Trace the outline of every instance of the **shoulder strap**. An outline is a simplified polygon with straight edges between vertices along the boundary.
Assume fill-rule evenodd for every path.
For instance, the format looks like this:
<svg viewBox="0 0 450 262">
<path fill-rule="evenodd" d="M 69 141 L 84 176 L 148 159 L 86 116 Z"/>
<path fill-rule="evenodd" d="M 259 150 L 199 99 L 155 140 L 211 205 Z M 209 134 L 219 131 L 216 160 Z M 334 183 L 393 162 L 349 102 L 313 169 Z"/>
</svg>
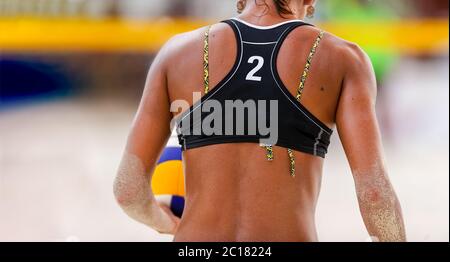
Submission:
<svg viewBox="0 0 450 262">
<path fill-rule="evenodd" d="M 212 26 L 209 26 L 204 34 L 204 47 L 203 54 L 204 52 L 203 59 L 203 69 L 204 91 L 206 95 L 209 91 L 210 86 L 209 85 L 209 34 L 211 27 Z"/>
<path fill-rule="evenodd" d="M 296 98 L 300 103 L 300 101 L 302 97 L 307 78 L 308 78 L 314 56 L 315 55 L 317 50 L 324 35 L 324 31 L 320 31 L 319 36 L 317 37 L 315 42 L 311 50 L 307 59 L 307 62 L 305 66 L 297 92 Z"/>
<path fill-rule="evenodd" d="M 315 55 L 317 50 L 324 35 L 324 31 L 321 30 L 309 54 L 301 79 L 299 87 L 297 91 L 296 99 L 300 102 L 300 101 L 302 97 L 305 84 L 309 74 L 314 56 Z M 295 156 L 292 149 L 288 149 L 288 155 L 290 163 L 290 173 L 292 177 L 295 177 L 296 173 L 296 171 L 295 167 L 296 163 Z"/>
</svg>

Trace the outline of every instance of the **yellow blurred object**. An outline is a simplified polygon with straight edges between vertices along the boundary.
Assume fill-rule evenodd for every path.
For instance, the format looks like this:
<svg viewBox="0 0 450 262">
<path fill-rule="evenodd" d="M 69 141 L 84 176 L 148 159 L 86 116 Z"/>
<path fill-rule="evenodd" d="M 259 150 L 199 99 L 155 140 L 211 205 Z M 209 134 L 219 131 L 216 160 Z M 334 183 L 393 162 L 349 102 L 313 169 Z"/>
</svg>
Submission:
<svg viewBox="0 0 450 262">
<path fill-rule="evenodd" d="M 178 33 L 189 31 L 208 24 L 208 22 L 195 20 L 162 18 L 157 20 L 149 21 L 117 20 L 49 19 L 17 19 L 0 19 L 0 50 L 5 51 L 41 51 L 58 52 L 91 51 L 110 52 L 133 51 L 156 52 L 172 36 Z M 449 41 L 449 27 L 447 18 L 438 20 L 408 20 L 387 22 L 365 23 L 324 23 L 320 25 L 326 30 L 349 41 L 355 42 L 365 48 L 375 48 L 390 51 L 409 54 L 424 53 L 448 53 Z"/>
<path fill-rule="evenodd" d="M 0 49 L 4 50 L 23 51 L 98 51 L 105 52 L 128 51 L 144 51 L 153 52 L 159 50 L 162 45 L 172 36 L 178 33 L 189 31 L 202 26 L 205 22 L 166 19 L 162 19 L 149 22 L 126 20 L 86 20 L 70 19 L 64 20 L 50 19 L 46 20 L 32 19 L 6 19 L 0 21 Z"/>
<path fill-rule="evenodd" d="M 383 50 L 409 54 L 434 53 L 448 53 L 449 43 L 449 27 L 448 20 L 444 19 L 438 20 L 407 20 L 392 22 L 362 23 L 355 24 L 351 23 L 323 24 L 323 28 L 342 38 L 355 43 L 366 48 L 375 48 Z"/>
</svg>

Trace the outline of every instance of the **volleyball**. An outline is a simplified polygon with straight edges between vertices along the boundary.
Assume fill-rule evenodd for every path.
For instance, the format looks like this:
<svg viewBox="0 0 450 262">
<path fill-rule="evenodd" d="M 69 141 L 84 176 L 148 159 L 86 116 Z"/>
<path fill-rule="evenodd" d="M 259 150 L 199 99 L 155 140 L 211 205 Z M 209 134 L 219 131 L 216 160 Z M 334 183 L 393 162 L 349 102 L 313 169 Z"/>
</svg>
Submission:
<svg viewBox="0 0 450 262">
<path fill-rule="evenodd" d="M 164 150 L 158 162 L 152 177 L 151 186 L 158 203 L 168 206 L 176 216 L 181 217 L 184 207 L 184 200 L 185 192 L 184 177 L 182 163 L 182 152 L 181 147 L 175 147 L 168 146 Z"/>
</svg>

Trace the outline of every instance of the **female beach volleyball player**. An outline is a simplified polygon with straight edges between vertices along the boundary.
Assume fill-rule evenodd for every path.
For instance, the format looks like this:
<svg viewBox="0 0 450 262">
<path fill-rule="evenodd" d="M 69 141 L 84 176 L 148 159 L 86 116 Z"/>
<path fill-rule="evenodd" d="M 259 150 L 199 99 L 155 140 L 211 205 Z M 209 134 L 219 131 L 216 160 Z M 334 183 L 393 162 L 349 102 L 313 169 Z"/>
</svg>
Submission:
<svg viewBox="0 0 450 262">
<path fill-rule="evenodd" d="M 174 241 L 318 241 L 315 223 L 315 211 L 321 184 L 322 168 L 333 131 L 336 126 L 353 173 L 361 213 L 369 234 L 380 241 L 406 241 L 400 204 L 388 177 L 375 110 L 377 90 L 375 77 L 368 57 L 360 48 L 306 23 L 302 19 L 313 16 L 315 0 L 239 0 L 238 5 L 239 16 L 208 27 L 174 37 L 162 49 L 151 67 L 140 107 L 133 125 L 126 149 L 115 183 L 114 190 L 117 201 L 129 216 L 162 233 L 175 234 Z M 182 146 L 186 189 L 185 208 L 181 221 L 165 206 L 157 203 L 149 185 L 157 161 L 170 135 L 172 119 L 176 120 L 179 141 Z"/>
</svg>

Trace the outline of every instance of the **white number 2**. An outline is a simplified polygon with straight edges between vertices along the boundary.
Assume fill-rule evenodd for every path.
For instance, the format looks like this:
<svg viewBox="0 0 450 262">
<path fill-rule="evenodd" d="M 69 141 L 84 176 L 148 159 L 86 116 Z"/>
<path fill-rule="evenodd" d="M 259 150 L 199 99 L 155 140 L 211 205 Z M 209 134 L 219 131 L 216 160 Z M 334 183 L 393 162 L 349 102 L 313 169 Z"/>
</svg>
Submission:
<svg viewBox="0 0 450 262">
<path fill-rule="evenodd" d="M 249 72 L 246 78 L 246 80 L 252 81 L 256 81 L 260 82 L 262 79 L 262 77 L 256 76 L 254 75 L 263 67 L 264 63 L 264 58 L 260 56 L 253 56 L 249 58 L 248 63 L 251 64 L 253 64 L 257 59 L 257 66 Z"/>
</svg>

